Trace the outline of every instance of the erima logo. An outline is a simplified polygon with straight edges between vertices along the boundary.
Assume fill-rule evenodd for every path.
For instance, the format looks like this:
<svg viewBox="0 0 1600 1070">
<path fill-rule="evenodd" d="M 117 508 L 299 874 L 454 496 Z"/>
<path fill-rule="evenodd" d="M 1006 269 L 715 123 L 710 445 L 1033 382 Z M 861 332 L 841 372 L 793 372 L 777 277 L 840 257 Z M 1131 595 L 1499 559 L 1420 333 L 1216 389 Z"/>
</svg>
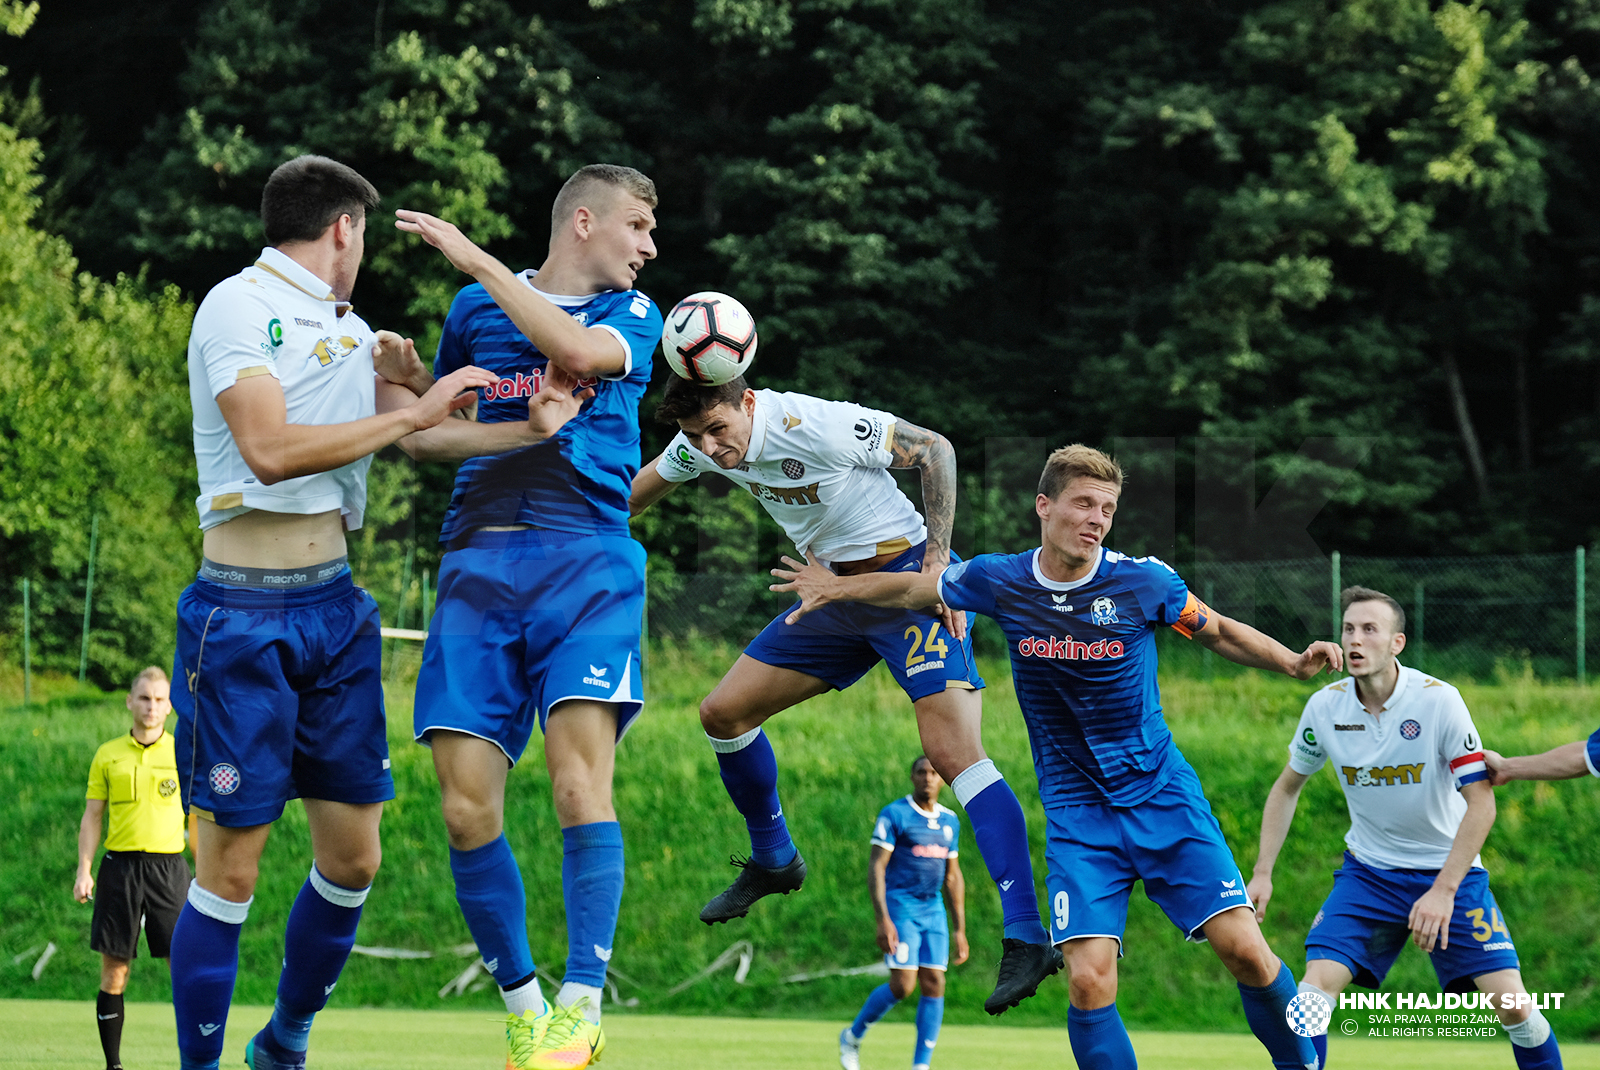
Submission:
<svg viewBox="0 0 1600 1070">
<path fill-rule="evenodd" d="M 208 1037 L 214 1033 L 220 1028 L 220 1024 L 215 1023 L 200 1024 L 198 1028 L 202 1036 Z"/>
<path fill-rule="evenodd" d="M 590 668 L 591 674 L 597 677 L 601 677 L 606 676 L 607 668 L 596 667 L 591 664 Z"/>
<path fill-rule="evenodd" d="M 1237 879 L 1233 880 L 1219 880 L 1225 890 L 1220 893 L 1220 897 L 1225 898 L 1238 896 L 1241 897 L 1245 895 L 1244 891 L 1237 888 Z"/>
<path fill-rule="evenodd" d="M 498 965 L 498 958 L 484 962 L 484 969 L 492 974 L 496 969 Z"/>
<path fill-rule="evenodd" d="M 333 983 L 324 987 L 324 992 L 325 996 L 330 995 L 336 986 L 337 982 Z"/>
<path fill-rule="evenodd" d="M 592 686 L 596 686 L 608 689 L 612 687 L 612 682 L 603 678 L 609 669 L 597 667 L 591 664 L 590 667 L 591 676 L 586 676 L 583 680 L 584 683 Z"/>
<path fill-rule="evenodd" d="M 1065 602 L 1069 595 L 1064 593 L 1062 594 L 1053 594 L 1051 597 L 1054 602 L 1059 605 Z"/>
<path fill-rule="evenodd" d="M 1232 888 L 1236 886 L 1237 880 L 1226 880 L 1220 881 L 1224 886 L 1228 888 Z"/>
<path fill-rule="evenodd" d="M 592 946 L 595 954 L 601 961 L 609 963 L 612 957 L 612 949 L 608 948 L 603 948 L 596 944 Z"/>
<path fill-rule="evenodd" d="M 999 883 L 1002 891 L 1008 891 L 1014 883 L 1014 880 L 1007 880 Z"/>
</svg>

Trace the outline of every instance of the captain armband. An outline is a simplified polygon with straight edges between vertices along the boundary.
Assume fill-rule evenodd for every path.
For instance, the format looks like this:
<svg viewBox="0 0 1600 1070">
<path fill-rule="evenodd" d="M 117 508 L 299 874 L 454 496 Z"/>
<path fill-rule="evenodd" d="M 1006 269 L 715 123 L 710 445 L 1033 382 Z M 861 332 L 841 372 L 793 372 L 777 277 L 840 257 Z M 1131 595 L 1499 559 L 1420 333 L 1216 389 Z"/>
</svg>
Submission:
<svg viewBox="0 0 1600 1070">
<path fill-rule="evenodd" d="M 1177 620 L 1171 625 L 1172 629 L 1186 638 L 1193 638 L 1194 634 L 1203 630 L 1212 615 L 1212 610 L 1192 593 L 1188 591 L 1186 603 Z"/>
</svg>

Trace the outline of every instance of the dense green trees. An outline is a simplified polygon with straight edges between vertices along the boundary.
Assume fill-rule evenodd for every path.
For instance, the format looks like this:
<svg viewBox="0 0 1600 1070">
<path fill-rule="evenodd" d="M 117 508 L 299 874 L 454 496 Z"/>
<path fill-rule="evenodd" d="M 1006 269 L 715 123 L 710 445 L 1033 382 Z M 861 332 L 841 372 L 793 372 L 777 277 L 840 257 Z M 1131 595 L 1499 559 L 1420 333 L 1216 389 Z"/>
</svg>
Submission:
<svg viewBox="0 0 1600 1070">
<path fill-rule="evenodd" d="M 446 213 L 518 266 L 541 258 L 548 201 L 573 166 L 602 158 L 645 168 L 661 187 L 660 257 L 642 285 L 665 304 L 696 288 L 722 288 L 744 297 L 762 323 L 758 382 L 882 404 L 953 437 L 970 478 L 963 537 L 995 542 L 1017 522 L 986 465 L 1036 464 L 994 438 L 1117 443 L 1149 473 L 1173 472 L 1178 554 L 1228 557 L 1304 552 L 1306 516 L 1322 548 L 1398 554 L 1571 546 L 1595 530 L 1600 399 L 1600 221 L 1595 208 L 1600 3 L 1595 0 L 1218 0 L 1214 3 L 1003 0 L 496 0 L 213 0 L 193 6 L 157 0 L 135 15 L 106 0 L 47 3 L 31 36 L 2 50 L 16 93 L 37 77 L 43 105 L 12 120 L 45 145 L 43 215 L 101 277 L 147 270 L 194 298 L 254 252 L 260 181 L 285 156 L 313 149 L 343 158 L 378 180 L 387 202 Z M 755 565 L 780 544 L 765 518 L 729 512 L 716 491 L 677 494 L 641 532 L 664 571 Z M 410 331 L 428 348 L 459 277 L 436 255 L 377 225 L 357 297 L 370 321 Z M 428 563 L 449 472 L 385 457 L 387 498 L 365 552 L 399 578 L 399 535 Z"/>
</svg>

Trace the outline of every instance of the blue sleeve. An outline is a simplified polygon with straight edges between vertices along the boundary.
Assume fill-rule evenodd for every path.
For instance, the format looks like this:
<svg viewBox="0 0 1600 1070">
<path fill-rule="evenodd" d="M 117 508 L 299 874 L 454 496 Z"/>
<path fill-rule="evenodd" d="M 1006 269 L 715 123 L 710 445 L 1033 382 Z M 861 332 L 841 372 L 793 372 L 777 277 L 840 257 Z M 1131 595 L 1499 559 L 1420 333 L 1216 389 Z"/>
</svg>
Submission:
<svg viewBox="0 0 1600 1070">
<path fill-rule="evenodd" d="M 1187 639 L 1203 628 L 1211 615 L 1210 608 L 1194 596 L 1180 576 L 1170 566 L 1156 558 L 1151 557 L 1140 562 L 1142 587 L 1140 594 L 1148 620 L 1156 624 L 1169 626 Z"/>
<path fill-rule="evenodd" d="M 1589 772 L 1596 777 L 1600 777 L 1600 730 L 1598 730 L 1588 738 L 1585 753 L 1585 759 Z"/>
<path fill-rule="evenodd" d="M 992 568 L 1005 559 L 1003 555 L 986 554 L 948 566 L 941 576 L 938 587 L 941 600 L 954 609 L 972 611 L 993 617 L 996 611 Z"/>
<path fill-rule="evenodd" d="M 470 321 L 472 311 L 477 303 L 466 296 L 473 287 L 467 287 L 457 293 L 442 328 L 441 338 L 434 362 L 433 375 L 438 378 L 471 364 Z"/>
<path fill-rule="evenodd" d="M 898 831 L 894 817 L 892 805 L 884 808 L 879 814 L 874 826 L 872 841 L 875 845 L 881 845 L 893 850 L 896 843 Z"/>
<path fill-rule="evenodd" d="M 637 291 L 632 291 L 618 296 L 591 327 L 602 327 L 615 333 L 628 353 L 627 370 L 622 374 L 606 378 L 635 380 L 645 383 L 650 381 L 653 354 L 661 340 L 664 324 L 663 314 L 649 296 Z"/>
</svg>

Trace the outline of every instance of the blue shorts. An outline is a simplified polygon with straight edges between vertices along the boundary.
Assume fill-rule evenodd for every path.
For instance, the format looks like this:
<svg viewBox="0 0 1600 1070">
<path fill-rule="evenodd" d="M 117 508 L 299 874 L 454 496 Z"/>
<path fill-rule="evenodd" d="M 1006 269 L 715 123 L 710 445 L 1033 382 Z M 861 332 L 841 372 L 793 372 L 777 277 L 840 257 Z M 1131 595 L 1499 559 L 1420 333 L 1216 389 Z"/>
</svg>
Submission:
<svg viewBox="0 0 1600 1070">
<path fill-rule="evenodd" d="M 935 899 L 929 904 L 905 904 L 889 903 L 890 915 L 898 933 L 898 943 L 894 953 L 886 956 L 886 962 L 891 970 L 909 970 L 925 968 L 939 970 L 947 970 L 949 958 L 949 935 L 947 918 L 941 900 Z"/>
<path fill-rule="evenodd" d="M 248 827 L 276 821 L 288 799 L 302 797 L 362 805 L 394 799 L 381 680 L 381 638 L 377 604 L 345 574 L 313 587 L 279 590 L 226 586 L 198 578 L 180 595 L 172 704 L 178 717 L 175 745 L 183 803 L 225 827 Z"/>
<path fill-rule="evenodd" d="M 803 617 L 794 626 L 784 622 L 793 606 L 770 622 L 745 650 L 746 655 L 762 663 L 811 675 L 840 690 L 850 687 L 882 659 L 911 701 L 944 691 L 948 685 L 979 690 L 985 686 L 973 659 L 971 628 L 973 616 L 968 614 L 968 634 L 958 642 L 947 633 L 937 618 L 923 611 L 882 608 L 856 603 L 832 603 Z M 878 571 L 887 572 L 920 570 L 926 542 L 913 546 Z M 961 559 L 952 551 L 951 563 Z"/>
<path fill-rule="evenodd" d="M 1380 869 L 1366 865 L 1346 851 L 1342 868 L 1334 872 L 1334 887 L 1314 919 L 1306 939 L 1307 959 L 1328 959 L 1342 963 L 1351 971 L 1356 985 L 1377 989 L 1410 937 L 1409 917 L 1413 904 L 1431 888 L 1438 871 Z M 1488 882 L 1487 870 L 1475 867 L 1469 871 L 1456 891 L 1454 912 L 1449 923 L 1449 948 L 1436 947 L 1428 956 L 1444 991 L 1474 991 L 1473 979 L 1481 974 L 1519 967 L 1519 959 Z"/>
<path fill-rule="evenodd" d="M 1204 942 L 1200 929 L 1212 917 L 1228 909 L 1249 906 L 1244 881 L 1192 768 L 1183 760 L 1173 778 L 1151 798 L 1130 808 L 1093 803 L 1046 809 L 1048 905 L 1053 943 L 1101 935 L 1118 940 L 1120 954 L 1132 884 L 1142 879 L 1145 893 L 1191 941 Z"/>
<path fill-rule="evenodd" d="M 567 699 L 616 704 L 619 740 L 643 708 L 639 665 L 646 549 L 626 536 L 580 535 L 535 528 L 509 532 L 477 531 L 467 537 L 465 546 L 445 554 L 439 573 L 437 606 L 431 621 L 418 677 L 414 715 L 415 736 L 425 744 L 436 730 L 455 731 L 489 740 L 502 750 L 512 765 L 522 756 L 536 722 L 542 731 L 552 707 Z"/>
</svg>

